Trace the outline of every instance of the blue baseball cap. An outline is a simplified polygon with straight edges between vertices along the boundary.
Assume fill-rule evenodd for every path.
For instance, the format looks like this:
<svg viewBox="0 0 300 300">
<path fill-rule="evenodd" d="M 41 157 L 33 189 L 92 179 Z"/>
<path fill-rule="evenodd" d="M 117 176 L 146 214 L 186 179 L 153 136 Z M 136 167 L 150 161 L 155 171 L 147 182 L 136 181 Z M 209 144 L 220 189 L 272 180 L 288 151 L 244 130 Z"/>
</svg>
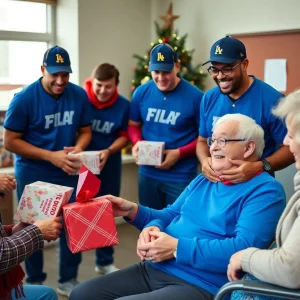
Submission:
<svg viewBox="0 0 300 300">
<path fill-rule="evenodd" d="M 64 49 L 56 45 L 45 52 L 43 60 L 43 65 L 46 69 L 48 73 L 52 74 L 60 72 L 63 72 L 72 73 L 71 64 L 68 52 Z"/>
<path fill-rule="evenodd" d="M 150 59 L 148 71 L 150 72 L 155 71 L 160 71 L 171 72 L 173 69 L 175 64 L 178 60 L 178 56 L 177 54 L 170 45 L 165 43 L 161 43 L 152 48 L 151 52 L 150 53 Z"/>
<path fill-rule="evenodd" d="M 214 43 L 210 51 L 210 59 L 201 65 L 204 65 L 210 62 L 225 63 L 225 64 L 230 63 L 232 63 L 238 60 L 242 60 L 246 58 L 247 57 L 246 53 L 246 49 L 243 43 L 239 40 L 230 36 L 227 36 L 223 38 Z"/>
</svg>

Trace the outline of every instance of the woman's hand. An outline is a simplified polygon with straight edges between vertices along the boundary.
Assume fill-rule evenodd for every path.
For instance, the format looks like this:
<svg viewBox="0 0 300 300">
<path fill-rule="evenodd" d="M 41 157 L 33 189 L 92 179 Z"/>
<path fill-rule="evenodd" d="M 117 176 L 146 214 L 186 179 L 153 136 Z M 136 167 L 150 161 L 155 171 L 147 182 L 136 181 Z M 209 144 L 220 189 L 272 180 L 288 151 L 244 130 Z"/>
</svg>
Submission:
<svg viewBox="0 0 300 300">
<path fill-rule="evenodd" d="M 242 271 L 241 260 L 243 255 L 245 251 L 246 250 L 242 250 L 238 252 L 237 252 L 231 256 L 230 261 L 229 265 L 228 263 L 227 276 L 229 281 L 232 281 L 240 279 L 240 274 L 243 270 Z"/>
</svg>

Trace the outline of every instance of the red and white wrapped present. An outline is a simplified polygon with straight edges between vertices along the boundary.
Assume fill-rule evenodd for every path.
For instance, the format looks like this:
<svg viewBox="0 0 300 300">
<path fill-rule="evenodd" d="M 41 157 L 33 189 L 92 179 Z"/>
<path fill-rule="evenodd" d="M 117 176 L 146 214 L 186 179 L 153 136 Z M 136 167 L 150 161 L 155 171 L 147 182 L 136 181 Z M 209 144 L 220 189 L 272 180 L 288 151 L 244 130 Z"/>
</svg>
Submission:
<svg viewBox="0 0 300 300">
<path fill-rule="evenodd" d="M 137 164 L 140 165 L 150 165 L 157 166 L 161 165 L 161 164 L 163 160 L 163 156 L 165 145 L 165 143 L 163 142 L 143 141 L 140 141 L 138 145 L 138 160 Z"/>
<path fill-rule="evenodd" d="M 79 156 L 81 160 L 82 164 L 83 164 L 94 174 L 100 174 L 99 163 L 100 165 L 99 151 L 83 151 L 75 154 L 71 152 L 70 151 L 69 155 Z M 76 175 L 80 174 L 79 173 L 79 171 L 77 174 L 73 174 Z"/>
<path fill-rule="evenodd" d="M 63 207 L 63 215 L 66 228 L 67 240 L 68 246 L 72 253 L 76 253 L 119 244 L 119 242 L 111 202 L 104 197 L 93 198 L 99 191 L 101 182 L 94 174 L 83 165 L 81 165 L 76 194 L 76 202 L 68 204 Z"/>
<path fill-rule="evenodd" d="M 38 220 L 42 220 L 54 217 L 59 215 L 62 206 L 66 204 L 69 200 L 71 196 L 74 189 L 72 187 L 68 187 L 39 181 L 26 185 L 23 192 L 16 212 L 14 216 L 15 220 L 31 224 Z"/>
</svg>

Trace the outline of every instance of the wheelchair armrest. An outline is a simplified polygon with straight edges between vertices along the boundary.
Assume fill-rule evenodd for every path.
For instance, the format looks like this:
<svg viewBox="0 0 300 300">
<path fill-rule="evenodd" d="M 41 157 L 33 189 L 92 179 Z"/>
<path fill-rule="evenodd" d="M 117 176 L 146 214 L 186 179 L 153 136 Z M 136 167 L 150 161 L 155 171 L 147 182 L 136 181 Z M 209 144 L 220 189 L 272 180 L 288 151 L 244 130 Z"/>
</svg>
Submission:
<svg viewBox="0 0 300 300">
<path fill-rule="evenodd" d="M 286 299 L 300 299 L 300 289 L 291 289 L 271 284 L 265 282 L 261 282 L 249 280 L 239 280 L 233 281 L 228 283 L 221 287 L 217 294 L 215 296 L 214 300 L 220 300 L 231 293 L 236 290 L 241 290 L 250 293 L 256 294 L 276 297 L 280 297 Z"/>
</svg>

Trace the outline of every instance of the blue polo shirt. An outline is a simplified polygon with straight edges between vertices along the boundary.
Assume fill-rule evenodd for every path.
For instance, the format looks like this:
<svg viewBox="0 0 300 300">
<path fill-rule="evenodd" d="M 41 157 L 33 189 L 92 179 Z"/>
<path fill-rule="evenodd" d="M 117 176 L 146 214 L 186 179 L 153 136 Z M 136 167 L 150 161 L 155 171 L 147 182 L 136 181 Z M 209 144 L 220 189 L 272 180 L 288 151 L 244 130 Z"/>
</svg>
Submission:
<svg viewBox="0 0 300 300">
<path fill-rule="evenodd" d="M 218 119 L 227 114 L 234 114 L 238 113 L 246 115 L 254 119 L 257 124 L 261 125 L 264 131 L 265 146 L 262 157 L 268 157 L 278 150 L 279 144 L 283 144 L 284 138 L 287 132 L 285 125 L 279 118 L 272 114 L 272 108 L 277 105 L 279 99 L 283 97 L 283 95 L 269 85 L 258 79 L 253 76 L 253 83 L 243 95 L 235 101 L 232 101 L 228 96 L 221 93 L 219 87 L 216 87 L 206 92 L 202 100 L 200 111 L 201 116 L 200 121 L 199 136 L 206 138 L 212 136 L 213 129 Z"/>
<path fill-rule="evenodd" d="M 90 105 L 85 91 L 80 87 L 69 82 L 62 95 L 56 100 L 44 90 L 39 79 L 15 95 L 11 102 L 7 111 L 4 126 L 8 130 L 20 133 L 23 133 L 23 140 L 39 148 L 55 151 L 63 150 L 64 146 L 74 146 L 76 143 L 78 128 L 89 126 L 91 122 L 91 117 L 89 109 Z M 43 160 L 35 160 L 25 158 L 16 154 L 15 157 L 15 175 L 30 178 L 32 175 L 35 179 L 39 174 L 53 176 L 68 176 L 65 172 L 48 162 Z"/>
<path fill-rule="evenodd" d="M 119 95 L 115 102 L 110 106 L 99 109 L 90 103 L 91 112 L 92 118 L 91 125 L 92 123 L 92 140 L 86 150 L 100 150 L 108 148 L 119 136 L 119 131 L 127 131 L 128 123 L 130 102 L 126 98 L 121 95 Z"/>
<path fill-rule="evenodd" d="M 169 92 L 163 92 L 159 90 L 153 80 L 138 87 L 133 95 L 130 110 L 130 120 L 142 123 L 142 136 L 143 140 L 165 142 L 165 149 L 176 149 L 192 142 L 198 136 L 200 103 L 203 96 L 203 92 L 182 78 L 175 89 Z M 164 170 L 158 169 L 153 166 L 140 166 L 139 171 L 142 175 L 160 180 L 177 181 L 181 181 L 186 182 L 192 180 L 197 174 L 198 161 L 195 155 L 180 160 L 168 170 Z"/>
</svg>

